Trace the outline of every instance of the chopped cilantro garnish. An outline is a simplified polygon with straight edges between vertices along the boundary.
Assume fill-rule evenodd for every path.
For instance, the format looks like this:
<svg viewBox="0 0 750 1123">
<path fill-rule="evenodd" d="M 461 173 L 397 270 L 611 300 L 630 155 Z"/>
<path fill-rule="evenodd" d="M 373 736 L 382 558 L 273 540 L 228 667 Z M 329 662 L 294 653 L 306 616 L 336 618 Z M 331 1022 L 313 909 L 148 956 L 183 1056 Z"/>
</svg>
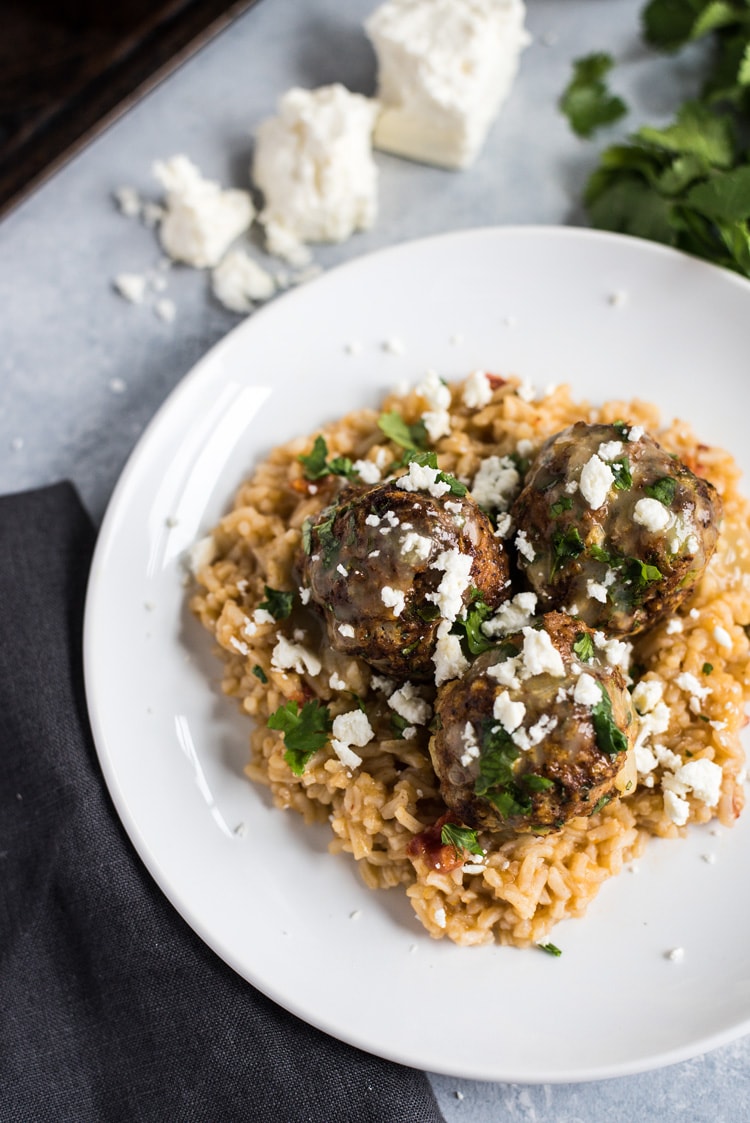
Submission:
<svg viewBox="0 0 750 1123">
<path fill-rule="evenodd" d="M 465 618 L 456 620 L 452 630 L 457 634 L 464 633 L 465 644 L 470 654 L 478 655 L 494 646 L 493 642 L 483 633 L 481 625 L 492 613 L 492 609 L 487 605 L 482 595 L 478 590 L 474 590 L 472 602 L 466 611 Z"/>
<path fill-rule="evenodd" d="M 266 599 L 259 604 L 259 608 L 267 611 L 277 620 L 282 620 L 288 618 L 291 613 L 293 604 L 294 596 L 293 592 L 287 592 L 276 590 L 266 585 L 264 589 Z"/>
<path fill-rule="evenodd" d="M 665 506 L 669 508 L 674 500 L 676 488 L 676 480 L 672 477 L 667 476 L 655 481 L 653 485 L 646 486 L 644 490 L 649 497 L 657 500 Z"/>
<path fill-rule="evenodd" d="M 613 65 L 612 57 L 604 53 L 594 53 L 573 61 L 573 75 L 560 100 L 560 108 L 567 117 L 571 127 L 577 135 L 586 138 L 590 137 L 597 127 L 618 121 L 628 110 L 622 99 L 609 91 L 604 80 Z"/>
<path fill-rule="evenodd" d="M 533 773 L 526 773 L 521 778 L 521 783 L 529 790 L 533 792 L 538 792 L 548 790 L 554 786 L 554 781 L 546 777 Z"/>
<path fill-rule="evenodd" d="M 576 638 L 572 646 L 573 651 L 581 661 L 586 662 L 590 661 L 594 655 L 594 645 L 592 636 L 587 632 L 582 632 L 577 634 Z"/>
<path fill-rule="evenodd" d="M 579 531 L 576 527 L 570 527 L 564 532 L 557 532 L 552 538 L 553 558 L 551 576 L 570 559 L 578 557 L 583 551 L 585 547 Z"/>
<path fill-rule="evenodd" d="M 298 461 L 303 464 L 305 478 L 312 481 L 331 474 L 343 476 L 349 478 L 358 474 L 349 458 L 340 456 L 333 458 L 329 463 L 327 459 L 328 455 L 327 443 L 322 435 L 318 435 L 315 439 L 311 453 L 298 456 Z"/>
<path fill-rule="evenodd" d="M 550 514 L 552 518 L 558 518 L 562 513 L 571 509 L 572 507 L 572 499 L 568 496 L 564 496 L 550 506 Z"/>
<path fill-rule="evenodd" d="M 554 957 L 560 957 L 562 953 L 561 949 L 551 942 L 548 942 L 543 944 L 537 944 L 537 947 L 541 950 Z"/>
<path fill-rule="evenodd" d="M 427 446 L 427 434 L 424 424 L 421 420 L 410 427 L 401 414 L 394 410 L 380 415 L 378 422 L 378 428 L 394 443 L 405 449 L 422 450 Z"/>
<path fill-rule="evenodd" d="M 257 663 L 252 670 L 253 675 L 259 679 L 261 683 L 266 684 L 268 683 L 268 679 L 266 674 L 262 667 Z"/>
<path fill-rule="evenodd" d="M 610 463 L 610 467 L 614 475 L 614 489 L 622 491 L 631 489 L 633 483 L 628 456 L 624 456 Z"/>
<path fill-rule="evenodd" d="M 410 723 L 400 715 L 394 712 L 390 713 L 390 721 L 392 729 L 395 734 L 397 739 L 403 739 L 404 730 L 409 727 Z"/>
<path fill-rule="evenodd" d="M 479 764 L 479 771 L 474 788 L 476 795 L 483 795 L 495 806 L 502 818 L 507 819 L 517 815 L 527 814 L 531 809 L 531 801 L 528 795 L 516 782 L 513 770 L 513 764 L 520 754 L 507 732 L 500 728 L 493 732 L 492 722 L 485 724 L 482 740 L 482 748 Z"/>
<path fill-rule="evenodd" d="M 611 756 L 627 750 L 628 744 L 626 736 L 619 728 L 614 720 L 611 700 L 603 683 L 599 682 L 597 684 L 601 693 L 601 700 L 591 709 L 591 716 L 598 747 L 604 753 Z"/>
<path fill-rule="evenodd" d="M 304 703 L 301 710 L 296 701 L 290 700 L 269 716 L 267 724 L 269 728 L 283 732 L 286 749 L 284 758 L 295 775 L 302 775 L 310 758 L 327 743 L 332 726 L 332 722 L 329 709 L 317 700 Z"/>
<path fill-rule="evenodd" d="M 613 557 L 609 552 L 598 545 L 594 544 L 587 549 L 591 557 L 606 564 L 611 565 L 613 562 Z"/>
<path fill-rule="evenodd" d="M 702 669 L 702 673 L 707 676 L 711 674 L 713 670 L 713 665 L 708 662 L 704 662 Z"/>
<path fill-rule="evenodd" d="M 441 841 L 443 845 L 453 846 L 458 858 L 463 850 L 471 854 L 478 855 L 483 855 L 484 851 L 478 844 L 477 831 L 451 823 L 445 823 L 441 829 Z"/>
<path fill-rule="evenodd" d="M 591 814 L 595 814 L 602 810 L 613 799 L 612 795 L 602 795 L 597 801 L 592 809 Z"/>
<path fill-rule="evenodd" d="M 629 424 L 621 419 L 613 421 L 612 426 L 617 432 L 621 439 L 625 439 L 629 432 Z"/>
<path fill-rule="evenodd" d="M 327 515 L 311 528 L 317 536 L 325 565 L 330 565 L 338 554 L 339 548 L 339 541 L 333 533 L 333 524 L 337 514 L 337 508 L 329 509 L 321 514 Z M 312 547 L 312 542 L 310 546 L 309 553 Z"/>
</svg>

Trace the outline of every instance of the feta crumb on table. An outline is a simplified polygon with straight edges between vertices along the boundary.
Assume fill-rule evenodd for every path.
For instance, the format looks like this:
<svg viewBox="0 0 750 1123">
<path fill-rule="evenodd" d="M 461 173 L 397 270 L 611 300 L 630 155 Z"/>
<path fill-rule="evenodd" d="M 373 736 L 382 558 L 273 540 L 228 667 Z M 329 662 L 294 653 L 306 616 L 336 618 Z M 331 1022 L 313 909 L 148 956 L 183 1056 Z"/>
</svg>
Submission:
<svg viewBox="0 0 750 1123">
<path fill-rule="evenodd" d="M 248 314 L 252 309 L 254 304 L 269 299 L 276 291 L 275 279 L 242 249 L 235 249 L 228 253 L 212 272 L 212 290 L 215 296 L 225 308 L 240 314 Z"/>
<path fill-rule="evenodd" d="M 198 168 L 184 155 L 177 155 L 166 161 L 156 161 L 152 170 L 166 192 L 166 206 L 159 230 L 161 244 L 170 258 L 197 268 L 213 267 L 217 265 L 233 241 L 246 231 L 253 220 L 255 212 L 249 192 L 233 188 L 224 190 L 215 182 L 204 178 Z"/>
</svg>

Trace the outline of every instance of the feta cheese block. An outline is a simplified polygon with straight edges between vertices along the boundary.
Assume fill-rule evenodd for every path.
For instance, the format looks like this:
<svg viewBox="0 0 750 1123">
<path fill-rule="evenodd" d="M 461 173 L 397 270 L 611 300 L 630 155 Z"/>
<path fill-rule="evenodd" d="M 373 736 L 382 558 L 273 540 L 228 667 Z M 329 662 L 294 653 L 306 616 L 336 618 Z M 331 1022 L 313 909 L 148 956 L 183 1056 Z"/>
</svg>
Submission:
<svg viewBox="0 0 750 1123">
<path fill-rule="evenodd" d="M 246 191 L 235 189 L 223 190 L 218 183 L 203 178 L 199 169 L 184 155 L 177 155 L 166 161 L 156 161 L 152 171 L 166 191 L 166 205 L 159 232 L 161 244 L 170 258 L 197 268 L 213 267 L 217 265 L 232 242 L 251 225 L 255 213 L 250 194 Z"/>
<path fill-rule="evenodd" d="M 265 205 L 259 219 L 265 226 L 268 251 L 298 265 L 310 259 L 305 242 L 341 242 L 357 231 L 371 227 L 377 214 L 377 172 L 372 155 L 371 137 L 378 106 L 373 100 L 349 92 L 340 83 L 312 90 L 292 88 L 280 98 L 277 115 L 258 126 L 251 177 L 263 193 Z"/>
<path fill-rule="evenodd" d="M 465 168 L 475 160 L 491 124 L 508 95 L 518 68 L 520 53 L 530 40 L 524 26 L 525 7 L 522 0 L 386 0 L 364 24 L 378 60 L 378 96 L 381 107 L 374 134 L 375 147 L 415 160 L 449 168 Z"/>
</svg>

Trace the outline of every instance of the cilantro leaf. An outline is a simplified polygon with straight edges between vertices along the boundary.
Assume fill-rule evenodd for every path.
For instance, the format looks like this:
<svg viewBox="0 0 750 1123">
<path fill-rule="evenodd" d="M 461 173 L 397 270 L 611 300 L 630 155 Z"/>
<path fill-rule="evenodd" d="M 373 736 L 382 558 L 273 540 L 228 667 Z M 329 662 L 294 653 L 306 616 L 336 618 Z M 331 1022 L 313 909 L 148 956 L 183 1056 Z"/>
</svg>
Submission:
<svg viewBox="0 0 750 1123">
<path fill-rule="evenodd" d="M 613 486 L 615 490 L 629 490 L 633 483 L 628 456 L 624 456 L 610 463 L 610 467 L 615 477 Z"/>
<path fill-rule="evenodd" d="M 293 604 L 294 596 L 293 592 L 288 592 L 276 590 L 266 585 L 264 591 L 266 599 L 259 604 L 259 608 L 267 611 L 277 620 L 282 620 L 288 618 L 291 613 Z"/>
<path fill-rule="evenodd" d="M 548 790 L 554 786 L 554 781 L 546 777 L 533 773 L 526 773 L 520 779 L 521 783 L 532 792 L 538 792 Z"/>
<path fill-rule="evenodd" d="M 613 66 L 612 57 L 604 53 L 596 53 L 574 60 L 573 75 L 559 102 L 560 109 L 567 117 L 571 127 L 579 137 L 589 138 L 597 127 L 618 121 L 627 111 L 627 107 L 620 97 L 612 94 L 607 88 L 604 79 Z"/>
<path fill-rule="evenodd" d="M 378 422 L 378 426 L 385 435 L 396 444 L 406 449 L 417 450 L 423 450 L 427 443 L 427 434 L 424 424 L 421 420 L 413 425 L 408 425 L 401 414 L 394 410 L 380 415 Z"/>
<path fill-rule="evenodd" d="M 262 667 L 257 663 L 252 670 L 253 675 L 259 679 L 261 683 L 266 684 L 268 683 L 268 679 L 266 674 Z"/>
<path fill-rule="evenodd" d="M 666 507 L 672 506 L 675 496 L 677 481 L 672 477 L 666 476 L 657 480 L 651 485 L 646 486 L 644 490 L 649 497 L 657 500 Z"/>
<path fill-rule="evenodd" d="M 329 709 L 317 700 L 304 703 L 301 710 L 296 701 L 291 700 L 281 706 L 268 717 L 268 728 L 283 732 L 286 749 L 284 758 L 295 775 L 302 775 L 308 762 L 314 754 L 328 742 L 332 724 Z"/>
<path fill-rule="evenodd" d="M 550 577 L 554 576 L 558 569 L 565 565 L 568 559 L 576 558 L 582 553 L 585 547 L 579 531 L 576 527 L 570 527 L 564 532 L 557 532 L 552 538 L 553 557 Z"/>
<path fill-rule="evenodd" d="M 628 744 L 626 736 L 619 728 L 614 720 L 611 700 L 603 683 L 597 682 L 602 698 L 591 710 L 591 718 L 598 746 L 601 752 L 611 756 L 627 750 Z"/>
<path fill-rule="evenodd" d="M 702 673 L 707 676 L 711 674 L 713 670 L 713 665 L 708 662 L 704 662 L 702 669 Z"/>
<path fill-rule="evenodd" d="M 471 854 L 478 855 L 484 855 L 484 850 L 478 845 L 477 831 L 448 822 L 441 827 L 441 844 L 453 846 L 458 858 L 463 850 Z"/>
<path fill-rule="evenodd" d="M 602 810 L 606 805 L 610 803 L 612 799 L 612 795 L 607 794 L 600 797 L 592 809 L 591 814 L 595 814 Z"/>
<path fill-rule="evenodd" d="M 572 499 L 568 496 L 563 496 L 550 506 L 550 514 L 553 519 L 558 518 L 563 513 L 571 509 L 572 507 Z"/>
<path fill-rule="evenodd" d="M 576 638 L 572 646 L 572 650 L 582 662 L 589 662 L 594 656 L 594 645 L 592 636 L 587 632 L 582 632 L 577 634 Z"/>
<path fill-rule="evenodd" d="M 494 643 L 483 633 L 481 625 L 494 611 L 487 605 L 482 594 L 475 590 L 471 604 L 467 609 L 464 618 L 457 619 L 452 629 L 455 634 L 464 633 L 465 644 L 470 655 L 477 655 L 494 647 Z"/>
<path fill-rule="evenodd" d="M 327 444 L 324 437 L 319 434 L 315 439 L 312 450 L 309 454 L 300 454 L 297 459 L 303 466 L 304 470 L 303 474 L 306 479 L 313 481 L 332 474 L 350 478 L 358 474 L 350 458 L 341 456 L 335 457 L 329 463 Z"/>
</svg>

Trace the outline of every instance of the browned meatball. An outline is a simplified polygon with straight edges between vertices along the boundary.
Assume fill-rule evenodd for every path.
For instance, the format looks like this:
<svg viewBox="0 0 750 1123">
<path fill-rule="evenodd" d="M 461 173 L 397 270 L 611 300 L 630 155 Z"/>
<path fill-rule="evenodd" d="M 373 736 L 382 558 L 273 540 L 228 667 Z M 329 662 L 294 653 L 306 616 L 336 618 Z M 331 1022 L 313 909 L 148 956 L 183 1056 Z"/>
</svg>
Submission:
<svg viewBox="0 0 750 1123">
<path fill-rule="evenodd" d="M 311 602 L 323 612 L 331 647 L 361 657 L 378 670 L 398 679 L 428 680 L 436 675 L 432 660 L 440 626 L 446 619 L 446 595 L 455 614 L 479 595 L 494 608 L 509 596 L 508 558 L 487 517 L 468 495 L 452 493 L 429 471 L 424 481 L 436 494 L 417 488 L 414 481 L 422 478 L 417 470 L 396 481 L 365 488 L 348 488 L 309 525 L 303 544 L 307 550 L 301 565 L 302 584 L 311 589 Z M 457 491 L 466 491 L 452 481 Z"/>
<path fill-rule="evenodd" d="M 638 722 L 621 670 L 598 661 L 591 630 L 563 613 L 548 613 L 533 626 L 509 637 L 497 648 L 478 657 L 464 677 L 445 684 L 438 692 L 435 710 L 439 725 L 429 747 L 445 804 L 469 827 L 498 832 L 544 832 L 561 828 L 571 818 L 590 815 L 607 801 L 635 785 L 634 744 Z"/>
<path fill-rule="evenodd" d="M 538 453 L 511 513 L 517 530 L 518 563 L 544 608 L 562 608 L 594 627 L 621 634 L 635 634 L 676 609 L 698 583 L 716 546 L 722 505 L 714 486 L 697 476 L 637 426 L 578 423 L 547 440 Z"/>
</svg>

